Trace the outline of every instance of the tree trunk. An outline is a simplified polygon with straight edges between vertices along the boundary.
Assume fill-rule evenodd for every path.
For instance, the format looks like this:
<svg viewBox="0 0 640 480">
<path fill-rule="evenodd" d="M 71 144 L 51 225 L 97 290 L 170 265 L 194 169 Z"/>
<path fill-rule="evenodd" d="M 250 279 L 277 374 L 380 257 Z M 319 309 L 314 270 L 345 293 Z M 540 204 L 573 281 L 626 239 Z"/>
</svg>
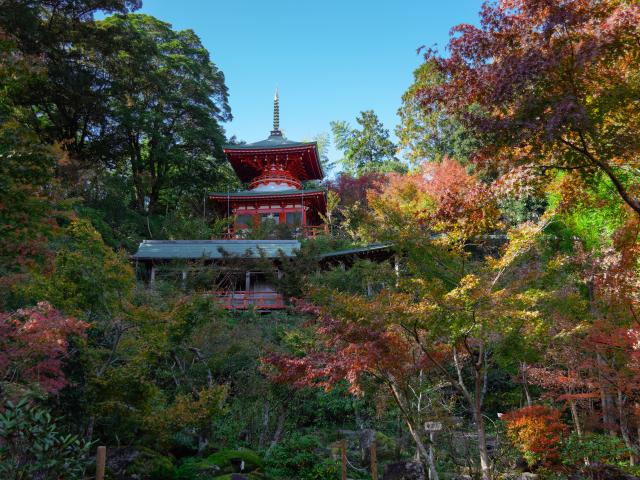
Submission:
<svg viewBox="0 0 640 480">
<path fill-rule="evenodd" d="M 521 362 L 520 365 L 522 382 L 525 395 L 527 404 L 528 407 L 532 406 L 532 401 L 530 393 L 528 386 L 528 380 L 526 372 L 527 365 L 526 362 Z"/>
<path fill-rule="evenodd" d="M 637 459 L 635 454 L 636 450 L 630 438 L 628 424 L 624 409 L 625 399 L 623 393 L 618 389 L 617 396 L 617 402 L 619 417 L 620 432 L 626 446 L 630 450 L 629 460 L 631 466 L 635 466 L 637 462 Z"/>
<path fill-rule="evenodd" d="M 601 405 L 602 415 L 603 429 L 608 430 L 610 435 L 617 436 L 613 414 L 613 399 L 611 394 L 605 387 L 606 380 L 604 377 L 601 366 L 605 365 L 605 361 L 599 353 L 597 353 L 598 377 L 600 388 Z"/>
<path fill-rule="evenodd" d="M 491 480 L 491 470 L 489 455 L 487 446 L 485 425 L 481 410 L 479 411 L 475 411 L 476 421 L 476 426 L 478 438 L 478 445 L 480 460 L 481 471 L 483 480 Z"/>
<path fill-rule="evenodd" d="M 258 446 L 261 451 L 264 447 L 265 441 L 268 433 L 269 421 L 270 405 L 268 400 L 266 400 L 263 408 L 263 412 L 262 429 L 259 437 Z"/>
<path fill-rule="evenodd" d="M 426 460 L 429 468 L 430 476 L 431 480 L 439 480 L 438 474 L 435 466 L 435 462 L 433 456 L 429 454 L 429 453 L 407 410 L 406 405 L 402 398 L 401 394 L 398 389 L 393 383 L 389 382 L 394 399 L 398 406 L 408 428 L 411 436 L 415 443 L 420 456 Z"/>
<path fill-rule="evenodd" d="M 474 367 L 475 376 L 474 389 L 474 397 L 471 406 L 475 419 L 478 438 L 478 445 L 482 478 L 484 480 L 491 480 L 491 465 L 487 446 L 485 424 L 483 414 L 483 395 L 486 390 L 487 384 L 487 356 L 484 343 L 481 343 L 476 361 Z"/>
<path fill-rule="evenodd" d="M 575 400 L 571 400 L 569 401 L 572 418 L 576 432 L 578 436 L 582 436 L 582 431 Z"/>
<path fill-rule="evenodd" d="M 266 450 L 268 454 L 277 444 L 279 442 L 283 432 L 286 418 L 286 413 L 284 410 L 278 418 L 276 429 L 272 440 L 268 449 Z"/>
</svg>

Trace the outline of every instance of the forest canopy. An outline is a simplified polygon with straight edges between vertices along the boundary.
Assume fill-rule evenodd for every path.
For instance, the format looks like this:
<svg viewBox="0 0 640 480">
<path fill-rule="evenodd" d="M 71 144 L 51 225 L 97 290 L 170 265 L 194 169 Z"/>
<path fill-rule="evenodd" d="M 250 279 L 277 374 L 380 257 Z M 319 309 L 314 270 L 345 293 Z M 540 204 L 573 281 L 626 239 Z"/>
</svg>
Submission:
<svg viewBox="0 0 640 480">
<path fill-rule="evenodd" d="M 140 2 L 124 0 L 3 0 L 0 5 L 0 477 L 11 479 L 86 479 L 95 476 L 95 446 L 108 446 L 107 478 L 187 480 L 230 477 L 242 465 L 250 479 L 339 479 L 343 444 L 351 479 L 371 479 L 372 450 L 376 452 L 380 476 L 403 467 L 428 478 L 506 479 L 529 473 L 544 479 L 638 478 L 640 454 L 640 109 L 640 4 L 625 0 L 501 0 L 483 4 L 477 25 L 454 25 L 446 50 L 424 49 L 413 83 L 400 99 L 395 138 L 372 109 L 361 111 L 353 124 L 338 119 L 329 126 L 340 160 L 330 163 L 327 134 L 317 134 L 321 163 L 340 170 L 314 187 L 327 189 L 326 232 L 302 239 L 295 256 L 244 258 L 168 263 L 153 284 L 133 254 L 142 240 L 212 239 L 229 233 L 228 222 L 207 200 L 207 192 L 244 189 L 226 160 L 223 145 L 241 142 L 227 133 L 232 114 L 226 77 L 195 32 L 139 12 Z M 239 262 L 270 277 L 287 308 L 269 312 L 227 309 L 215 296 L 216 278 L 237 275 Z M 276 237 L 284 231 L 256 224 L 251 238 Z"/>
</svg>

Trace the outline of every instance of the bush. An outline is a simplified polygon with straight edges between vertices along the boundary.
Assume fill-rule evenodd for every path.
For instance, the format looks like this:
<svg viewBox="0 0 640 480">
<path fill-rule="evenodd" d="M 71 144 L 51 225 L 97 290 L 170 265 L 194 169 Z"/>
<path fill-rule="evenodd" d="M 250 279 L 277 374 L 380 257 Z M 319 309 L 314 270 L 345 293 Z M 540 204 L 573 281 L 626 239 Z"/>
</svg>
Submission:
<svg viewBox="0 0 640 480">
<path fill-rule="evenodd" d="M 143 480 L 173 480 L 175 477 L 175 468 L 171 459 L 152 450 L 148 449 L 142 449 L 139 456 L 136 459 L 133 465 L 129 470 L 129 473 L 134 474 L 139 478 Z"/>
<path fill-rule="evenodd" d="M 323 448 L 318 438 L 311 435 L 295 435 L 272 449 L 266 460 L 266 474 L 267 478 L 290 480 L 329 480 L 338 478 L 339 470 L 337 462 L 327 460 L 321 455 Z"/>
<path fill-rule="evenodd" d="M 624 443 L 620 438 L 604 434 L 586 434 L 581 437 L 576 434 L 571 434 L 563 444 L 562 453 L 562 463 L 568 466 L 578 466 L 584 464 L 584 459 L 589 459 L 589 463 L 614 465 L 620 467 L 627 467 L 630 453 L 631 453 Z"/>
<path fill-rule="evenodd" d="M 243 449 L 244 450 L 222 450 L 211 455 L 203 459 L 191 458 L 185 460 L 181 466 L 177 469 L 176 480 L 195 480 L 215 478 L 226 478 L 224 476 L 233 472 L 232 459 L 238 459 L 244 462 L 244 473 L 252 472 L 256 472 L 263 466 L 263 462 L 259 455 L 252 451 Z"/>
<path fill-rule="evenodd" d="M 81 439 L 77 436 L 61 432 L 48 411 L 38 407 L 25 398 L 16 403 L 7 400 L 4 411 L 0 415 L 0 478 L 13 479 L 29 478 L 34 480 L 60 478 L 67 480 L 83 479 L 89 460 L 90 449 L 92 444 Z"/>
<path fill-rule="evenodd" d="M 558 463 L 560 456 L 561 441 L 568 431 L 567 427 L 561 419 L 561 411 L 547 406 L 537 406 L 525 407 L 508 413 L 502 416 L 502 420 L 506 423 L 507 436 L 522 454 L 530 466 L 538 465 L 547 466 Z"/>
</svg>

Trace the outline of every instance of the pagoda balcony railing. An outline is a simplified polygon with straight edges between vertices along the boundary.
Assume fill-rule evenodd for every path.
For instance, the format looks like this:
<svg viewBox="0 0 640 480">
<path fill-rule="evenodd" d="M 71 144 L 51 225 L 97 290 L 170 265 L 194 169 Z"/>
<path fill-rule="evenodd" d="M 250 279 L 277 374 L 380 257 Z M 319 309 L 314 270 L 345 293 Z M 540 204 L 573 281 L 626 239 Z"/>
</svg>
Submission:
<svg viewBox="0 0 640 480">
<path fill-rule="evenodd" d="M 284 297 L 280 294 L 276 292 L 240 291 L 217 291 L 209 294 L 216 297 L 226 309 L 239 310 L 248 310 L 254 308 L 258 310 L 270 310 L 283 309 L 286 307 Z"/>
<path fill-rule="evenodd" d="M 300 227 L 293 227 L 290 235 L 294 238 L 316 238 L 317 236 L 329 234 L 328 225 L 325 224 L 321 225 L 307 225 Z M 220 235 L 219 238 L 228 240 L 237 239 L 244 239 L 250 236 L 251 234 L 248 229 L 234 230 L 233 229 Z"/>
<path fill-rule="evenodd" d="M 302 187 L 302 183 L 297 178 L 290 174 L 285 172 L 273 172 L 269 171 L 264 174 L 257 177 L 249 183 L 249 188 L 251 191 L 262 184 L 275 183 L 284 183 L 290 185 L 294 189 L 300 190 Z M 271 192 L 267 191 L 264 193 L 277 193 L 277 191 Z"/>
</svg>

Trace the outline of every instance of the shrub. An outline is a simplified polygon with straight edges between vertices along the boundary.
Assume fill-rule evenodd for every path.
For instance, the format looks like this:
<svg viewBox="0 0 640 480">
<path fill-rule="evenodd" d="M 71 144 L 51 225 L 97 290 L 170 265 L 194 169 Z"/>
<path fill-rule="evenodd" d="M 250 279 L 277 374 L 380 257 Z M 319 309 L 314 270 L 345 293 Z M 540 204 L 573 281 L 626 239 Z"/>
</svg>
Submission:
<svg viewBox="0 0 640 480">
<path fill-rule="evenodd" d="M 622 439 L 610 435 L 602 434 L 588 434 L 581 436 L 572 433 L 563 444 L 562 451 L 562 463 L 568 466 L 576 466 L 584 464 L 584 459 L 588 459 L 590 463 L 614 465 L 620 467 L 627 467 L 630 453 Z"/>
<path fill-rule="evenodd" d="M 321 455 L 322 447 L 318 438 L 312 435 L 294 435 L 272 449 L 266 460 L 266 478 L 275 478 L 285 480 L 293 479 L 300 480 L 326 480 L 337 479 L 339 470 L 336 462 L 330 461 Z"/>
<path fill-rule="evenodd" d="M 91 444 L 74 435 L 62 433 L 52 418 L 49 412 L 36 406 L 25 399 L 15 403 L 10 401 L 6 402 L 4 411 L 0 415 L 0 478 L 15 479 L 29 478 L 34 480 L 60 478 L 67 480 L 83 479 L 85 470 L 88 464 Z"/>
<path fill-rule="evenodd" d="M 560 458 L 561 441 L 568 431 L 566 424 L 561 419 L 561 411 L 550 407 L 540 405 L 521 408 L 503 415 L 502 419 L 506 425 L 507 436 L 522 454 L 530 466 L 539 465 L 546 466 L 557 464 Z"/>
</svg>

